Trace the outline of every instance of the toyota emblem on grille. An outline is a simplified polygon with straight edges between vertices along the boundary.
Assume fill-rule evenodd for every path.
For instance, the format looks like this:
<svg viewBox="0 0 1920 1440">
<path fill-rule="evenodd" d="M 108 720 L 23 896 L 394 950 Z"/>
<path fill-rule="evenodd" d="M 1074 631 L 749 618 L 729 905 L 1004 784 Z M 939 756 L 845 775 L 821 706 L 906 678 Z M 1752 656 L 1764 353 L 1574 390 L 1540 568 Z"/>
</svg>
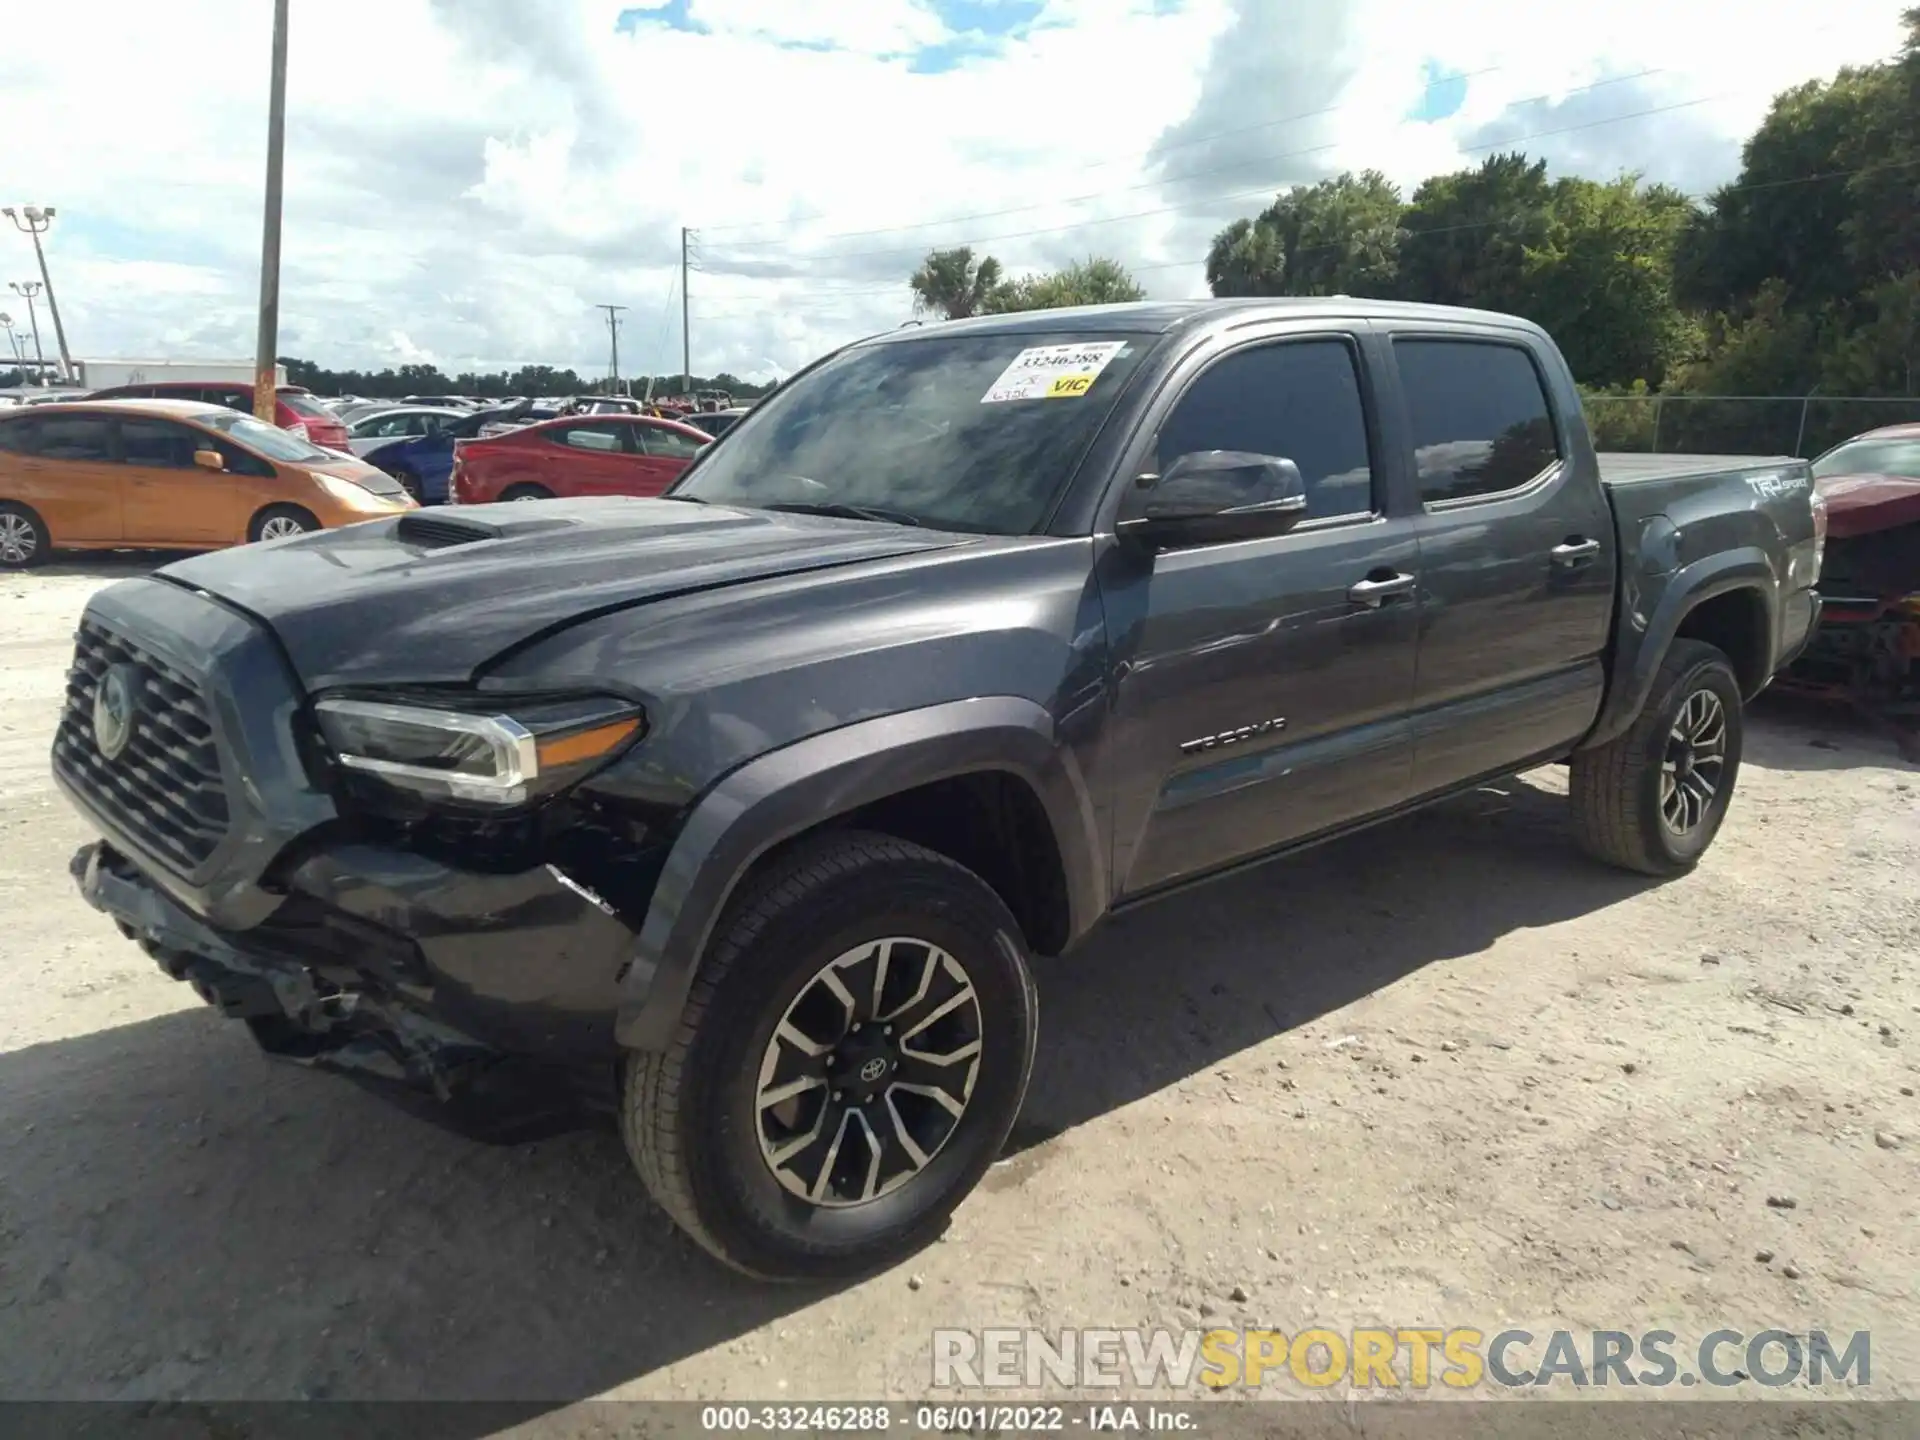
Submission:
<svg viewBox="0 0 1920 1440">
<path fill-rule="evenodd" d="M 93 705 L 92 721 L 95 741 L 101 755 L 108 760 L 116 759 L 125 751 L 133 736 L 135 727 L 135 705 L 138 687 L 138 674 L 133 666 L 121 664 L 110 667 L 99 681 Z"/>
</svg>

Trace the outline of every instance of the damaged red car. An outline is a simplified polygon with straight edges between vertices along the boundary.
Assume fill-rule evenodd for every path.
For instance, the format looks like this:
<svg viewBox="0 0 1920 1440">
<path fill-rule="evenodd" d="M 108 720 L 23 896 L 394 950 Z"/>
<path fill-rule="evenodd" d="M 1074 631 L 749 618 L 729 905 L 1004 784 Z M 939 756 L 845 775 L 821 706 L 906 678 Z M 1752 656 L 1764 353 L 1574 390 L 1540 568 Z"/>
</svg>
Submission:
<svg viewBox="0 0 1920 1440">
<path fill-rule="evenodd" d="M 1846 440 L 1812 461 L 1811 469 L 1827 515 L 1827 543 L 1820 584 L 1824 602 L 1819 629 L 1806 651 L 1782 678 L 1782 687 L 1843 700 L 1894 729 L 1910 757 L 1920 751 L 1920 423 L 1883 427 Z"/>
</svg>

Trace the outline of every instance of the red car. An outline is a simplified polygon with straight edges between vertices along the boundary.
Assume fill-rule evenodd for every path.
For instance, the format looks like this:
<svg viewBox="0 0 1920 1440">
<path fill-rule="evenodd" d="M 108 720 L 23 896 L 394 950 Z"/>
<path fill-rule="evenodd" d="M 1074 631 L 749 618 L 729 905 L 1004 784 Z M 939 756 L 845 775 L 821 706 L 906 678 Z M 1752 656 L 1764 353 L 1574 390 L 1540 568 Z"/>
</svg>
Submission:
<svg viewBox="0 0 1920 1440">
<path fill-rule="evenodd" d="M 90 393 L 87 399 L 167 399 L 201 401 L 253 414 L 254 386 L 244 383 L 205 381 L 156 381 L 111 387 Z M 316 445 L 351 454 L 346 425 L 303 387 L 282 385 L 278 389 L 274 423 Z"/>
<path fill-rule="evenodd" d="M 684 424 L 637 416 L 599 415 L 561 418 L 528 425 L 487 438 L 456 441 L 448 502 L 469 504 L 599 495 L 656 496 L 665 490 L 711 438 Z"/>
</svg>

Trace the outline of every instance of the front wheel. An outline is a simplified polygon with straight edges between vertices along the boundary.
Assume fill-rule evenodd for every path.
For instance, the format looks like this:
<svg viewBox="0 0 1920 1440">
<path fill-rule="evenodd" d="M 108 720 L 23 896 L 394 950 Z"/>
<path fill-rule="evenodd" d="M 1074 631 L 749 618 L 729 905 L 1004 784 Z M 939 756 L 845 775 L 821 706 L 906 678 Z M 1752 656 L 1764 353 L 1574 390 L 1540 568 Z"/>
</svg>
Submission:
<svg viewBox="0 0 1920 1440">
<path fill-rule="evenodd" d="M 1037 1030 L 1037 1003 L 1018 926 L 999 897 L 970 871 L 939 854 L 883 835 L 844 831 L 804 843 L 751 879 L 718 927 L 669 1049 L 630 1057 L 622 1125 L 630 1154 L 654 1198 L 700 1245 L 734 1268 L 766 1280 L 849 1278 L 892 1263 L 931 1241 L 1000 1152 L 1026 1092 Z"/>
<path fill-rule="evenodd" d="M 502 502 L 513 502 L 532 501 L 553 498 L 553 492 L 540 485 L 523 483 L 508 487 L 499 497 Z"/>
<path fill-rule="evenodd" d="M 51 552 L 51 540 L 44 523 L 34 511 L 26 506 L 10 502 L 0 502 L 0 569 L 24 569 L 44 563 Z"/>
<path fill-rule="evenodd" d="M 281 539 L 316 531 L 322 528 L 317 518 L 307 510 L 294 505 L 270 505 L 254 516 L 249 526 L 248 537 L 251 542 Z"/>
<path fill-rule="evenodd" d="M 1609 743 L 1573 756 L 1569 778 L 1572 818 L 1579 841 L 1590 854 L 1610 864 L 1649 875 L 1672 876 L 1692 869 L 1710 846 L 1727 812 L 1741 760 L 1744 720 L 1741 690 L 1729 660 L 1720 649 L 1700 641 L 1676 640 L 1663 661 L 1642 711 L 1627 731 Z"/>
</svg>

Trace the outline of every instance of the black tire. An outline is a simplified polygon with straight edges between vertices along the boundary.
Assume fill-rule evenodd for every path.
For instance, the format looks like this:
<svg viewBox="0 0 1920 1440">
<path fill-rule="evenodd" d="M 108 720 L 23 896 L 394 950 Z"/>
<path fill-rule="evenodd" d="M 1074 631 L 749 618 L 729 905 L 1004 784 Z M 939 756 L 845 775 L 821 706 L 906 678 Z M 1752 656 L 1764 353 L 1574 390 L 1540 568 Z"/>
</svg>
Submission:
<svg viewBox="0 0 1920 1440">
<path fill-rule="evenodd" d="M 286 538 L 295 533 L 311 533 L 323 528 L 316 516 L 302 507 L 288 504 L 275 504 L 265 507 L 253 516 L 248 529 L 248 542 L 256 543 L 269 538 Z M 299 530 L 280 530 L 281 525 L 296 525 Z M 270 536 L 267 532 L 271 528 L 279 532 Z"/>
<path fill-rule="evenodd" d="M 553 492 L 540 485 L 529 483 L 520 483 L 508 487 L 498 498 L 503 502 L 533 501 L 553 498 Z"/>
<path fill-rule="evenodd" d="M 653 1197 L 694 1240 L 726 1264 L 759 1279 L 793 1280 L 852 1278 L 889 1265 L 929 1243 L 999 1154 L 1019 1111 L 1031 1072 L 1037 1028 L 1037 1001 L 1019 928 L 1002 900 L 972 872 L 936 852 L 883 835 L 848 830 L 806 841 L 747 880 L 718 925 L 670 1045 L 664 1053 L 635 1053 L 627 1062 L 622 1131 L 631 1157 Z M 786 1188 L 765 1151 L 769 1110 L 758 1102 L 762 1062 L 789 1011 L 837 960 L 888 937 L 913 937 L 944 950 L 963 968 L 977 1001 L 978 1058 L 963 1111 L 918 1170 L 870 1199 L 836 1197 L 818 1205 Z M 844 1102 L 847 1119 L 874 1117 L 891 1138 L 902 1107 L 921 1103 L 895 1093 L 889 1078 L 879 1107 L 854 1115 L 854 1101 Z M 867 1188 L 882 1171 L 862 1139 L 845 1154 Z M 811 1133 L 824 1137 L 841 1092 L 822 1087 Z M 894 945 L 906 966 L 935 963 L 930 948 Z M 873 971 L 847 970 L 852 994 Z M 827 1151 L 826 1174 L 833 1177 L 837 1148 Z M 837 1075 L 851 1082 L 855 1072 L 844 1059 Z M 916 971 L 904 967 L 896 977 L 909 986 Z M 876 1006 L 870 1025 L 894 1012 Z M 850 1030 L 839 1048 L 861 1042 Z"/>
<path fill-rule="evenodd" d="M 1743 743 L 1743 706 L 1739 682 L 1725 654 L 1712 645 L 1692 640 L 1676 640 L 1662 662 L 1642 712 L 1624 734 L 1602 746 L 1577 753 L 1571 760 L 1569 782 L 1573 824 L 1579 842 L 1589 854 L 1609 864 L 1652 876 L 1675 876 L 1693 868 L 1711 844 L 1725 816 L 1736 784 Z M 1667 819 L 1666 767 L 1682 712 L 1702 694 L 1718 705 L 1725 724 L 1721 758 L 1712 778 L 1712 795 L 1691 825 L 1677 827 Z M 1692 759 L 1675 762 L 1685 767 L 1685 777 L 1694 774 Z"/>
<path fill-rule="evenodd" d="M 390 477 L 396 481 L 417 504 L 425 504 L 421 480 L 413 471 L 402 465 L 397 465 L 387 470 Z"/>
<path fill-rule="evenodd" d="M 21 570 L 38 566 L 49 559 L 52 547 L 51 537 L 44 522 L 32 508 L 13 502 L 0 502 L 0 569 Z"/>
</svg>

